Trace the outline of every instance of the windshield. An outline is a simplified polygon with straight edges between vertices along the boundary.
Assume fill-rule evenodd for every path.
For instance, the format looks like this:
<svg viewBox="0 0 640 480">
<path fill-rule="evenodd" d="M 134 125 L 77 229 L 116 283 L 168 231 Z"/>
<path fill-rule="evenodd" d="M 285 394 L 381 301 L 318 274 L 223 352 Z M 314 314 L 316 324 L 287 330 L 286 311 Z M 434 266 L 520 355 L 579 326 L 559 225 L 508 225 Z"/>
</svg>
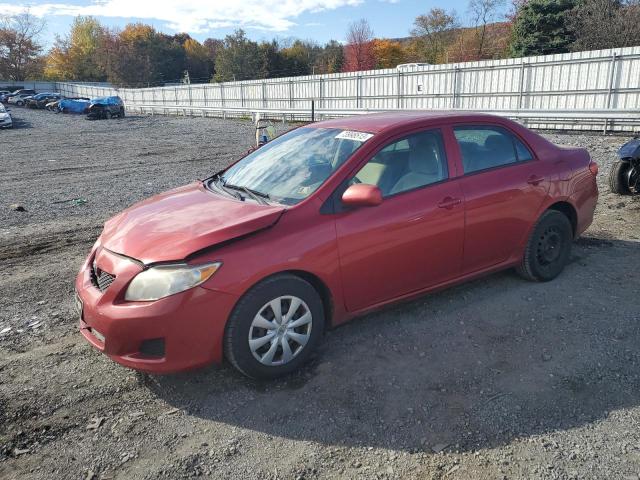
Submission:
<svg viewBox="0 0 640 480">
<path fill-rule="evenodd" d="M 308 197 L 367 140 L 374 135 L 368 133 L 347 131 L 340 129 L 318 128 L 305 128 L 294 130 L 280 136 L 244 158 L 224 172 L 220 177 L 225 186 L 243 187 L 279 203 L 293 205 Z"/>
</svg>

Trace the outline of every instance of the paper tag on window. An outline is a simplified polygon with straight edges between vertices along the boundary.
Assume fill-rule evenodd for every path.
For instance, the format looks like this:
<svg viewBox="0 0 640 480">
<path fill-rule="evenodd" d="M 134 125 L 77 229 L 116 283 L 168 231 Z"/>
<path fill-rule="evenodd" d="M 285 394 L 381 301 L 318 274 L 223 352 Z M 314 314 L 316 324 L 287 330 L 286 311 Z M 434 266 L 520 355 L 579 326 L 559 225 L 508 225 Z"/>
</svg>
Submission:
<svg viewBox="0 0 640 480">
<path fill-rule="evenodd" d="M 352 131 L 342 131 L 340 134 L 336 135 L 335 139 L 346 139 L 360 142 L 364 142 L 374 136 L 373 134 L 364 132 Z"/>
</svg>

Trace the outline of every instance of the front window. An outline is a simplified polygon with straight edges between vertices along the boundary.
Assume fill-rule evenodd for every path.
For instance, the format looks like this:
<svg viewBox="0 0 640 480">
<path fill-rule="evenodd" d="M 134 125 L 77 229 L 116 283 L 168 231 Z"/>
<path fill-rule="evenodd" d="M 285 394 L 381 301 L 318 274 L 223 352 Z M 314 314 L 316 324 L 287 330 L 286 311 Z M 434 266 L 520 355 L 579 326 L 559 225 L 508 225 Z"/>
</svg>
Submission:
<svg viewBox="0 0 640 480">
<path fill-rule="evenodd" d="M 396 140 L 383 148 L 365 164 L 351 180 L 351 184 L 363 183 L 379 186 L 383 198 L 422 187 L 448 179 L 448 169 L 443 140 L 439 130 L 429 130 L 410 135 L 400 140 Z"/>
<path fill-rule="evenodd" d="M 224 187 L 248 190 L 272 201 L 289 205 L 296 204 L 309 196 L 343 164 L 364 142 L 371 138 L 371 134 L 332 128 L 298 128 L 277 138 L 250 154 L 228 169 L 219 177 Z"/>
</svg>

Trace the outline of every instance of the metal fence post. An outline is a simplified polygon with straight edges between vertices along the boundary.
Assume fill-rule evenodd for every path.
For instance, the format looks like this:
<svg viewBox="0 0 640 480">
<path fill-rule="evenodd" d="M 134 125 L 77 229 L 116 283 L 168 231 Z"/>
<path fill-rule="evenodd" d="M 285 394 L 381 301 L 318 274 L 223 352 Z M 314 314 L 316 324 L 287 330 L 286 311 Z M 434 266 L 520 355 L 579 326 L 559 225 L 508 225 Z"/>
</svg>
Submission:
<svg viewBox="0 0 640 480">
<path fill-rule="evenodd" d="M 289 80 L 289 104 L 290 108 L 293 108 L 294 103 L 293 96 L 293 81 L 291 80 Z"/>
<path fill-rule="evenodd" d="M 403 76 L 402 72 L 398 69 L 397 76 L 397 108 L 400 109 L 402 108 L 403 86 Z"/>
<path fill-rule="evenodd" d="M 520 70 L 519 89 L 518 105 L 517 107 L 519 111 L 522 107 L 523 98 L 524 90 L 524 77 L 526 72 L 525 67 L 525 63 L 523 62 L 522 61 Z"/>
<path fill-rule="evenodd" d="M 220 89 L 221 103 L 221 107 L 224 108 L 225 104 L 224 88 L 224 84 L 222 83 L 220 83 Z"/>
<path fill-rule="evenodd" d="M 204 106 L 207 107 L 208 105 L 207 93 L 206 92 L 208 87 L 206 86 L 208 85 L 204 85 L 202 86 L 203 96 Z"/>
<path fill-rule="evenodd" d="M 609 74 L 608 91 L 606 101 L 606 109 L 610 109 L 613 93 L 614 83 L 616 71 L 616 64 L 617 56 L 615 52 L 612 55 L 610 64 L 609 69 Z M 603 134 L 606 134 L 608 129 L 608 119 L 605 119 L 604 123 Z"/>
<path fill-rule="evenodd" d="M 325 108 L 324 101 L 324 79 L 320 77 L 319 82 L 319 100 L 318 107 L 321 108 Z"/>
<path fill-rule="evenodd" d="M 244 91 L 243 87 L 243 83 L 240 83 L 240 88 L 241 106 L 243 107 L 245 106 Z"/>
<path fill-rule="evenodd" d="M 453 84 L 452 87 L 452 104 L 451 108 L 456 110 L 457 98 L 457 91 L 458 75 L 460 68 L 456 67 L 454 70 Z"/>
<path fill-rule="evenodd" d="M 361 76 L 357 74 L 356 83 L 357 81 L 356 88 L 356 108 L 361 108 Z"/>
<path fill-rule="evenodd" d="M 190 83 L 189 84 L 188 88 L 189 98 L 189 102 L 190 106 L 193 106 L 192 91 L 192 87 Z"/>
<path fill-rule="evenodd" d="M 263 81 L 261 86 L 262 88 L 262 104 L 263 108 L 267 108 L 266 88 L 266 82 Z"/>
</svg>

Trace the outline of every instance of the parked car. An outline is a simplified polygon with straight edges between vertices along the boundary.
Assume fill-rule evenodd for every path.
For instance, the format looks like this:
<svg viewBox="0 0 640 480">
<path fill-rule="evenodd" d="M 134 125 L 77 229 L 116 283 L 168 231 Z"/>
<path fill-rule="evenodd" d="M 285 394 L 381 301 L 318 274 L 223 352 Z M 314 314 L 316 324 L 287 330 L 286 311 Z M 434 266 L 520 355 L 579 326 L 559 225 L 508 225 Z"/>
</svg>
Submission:
<svg viewBox="0 0 640 480">
<path fill-rule="evenodd" d="M 29 98 L 25 103 L 26 107 L 37 109 L 43 109 L 47 104 L 61 99 L 61 94 L 57 93 L 40 93 Z"/>
<path fill-rule="evenodd" d="M 8 99 L 7 103 L 12 104 L 18 106 L 24 106 L 28 100 L 28 99 L 32 98 L 33 94 L 23 93 L 15 95 L 13 93 Z"/>
<path fill-rule="evenodd" d="M 20 92 L 24 89 L 23 88 L 22 86 L 6 86 L 5 88 L 4 86 L 2 92 L 0 92 L 0 103 L 7 103 L 8 97 L 14 94 L 15 93 Z"/>
<path fill-rule="evenodd" d="M 58 101 L 58 108 L 59 112 L 64 113 L 73 113 L 84 114 L 88 113 L 90 102 L 89 98 L 69 98 Z"/>
<path fill-rule="evenodd" d="M 111 96 L 109 97 L 101 97 L 92 99 L 89 108 L 87 118 L 90 119 L 110 119 L 115 116 L 122 118 L 125 116 L 125 108 L 123 102 L 119 96 Z"/>
<path fill-rule="evenodd" d="M 93 346 L 124 366 L 155 373 L 179 371 L 227 360 L 248 377 L 273 378 L 295 370 L 308 359 L 326 327 L 335 326 L 372 309 L 514 266 L 529 281 L 550 281 L 560 274 L 570 257 L 572 243 L 592 222 L 598 194 L 596 180 L 598 168 L 584 148 L 559 148 L 541 136 L 506 118 L 470 113 L 402 112 L 335 119 L 299 127 L 256 149 L 231 166 L 209 178 L 161 194 L 130 207 L 107 222 L 78 275 L 75 282 L 82 334 Z"/>
<path fill-rule="evenodd" d="M 36 94 L 35 90 L 31 89 L 18 89 L 20 90 L 16 90 L 9 94 L 2 97 L 2 103 L 16 103 L 14 102 L 10 102 L 11 98 L 22 95 L 25 96 L 29 96 L 34 95 Z"/>
<path fill-rule="evenodd" d="M 5 107 L 5 106 L 0 103 L 0 129 L 11 128 L 13 127 L 13 123 L 12 118 L 9 112 Z"/>
</svg>

